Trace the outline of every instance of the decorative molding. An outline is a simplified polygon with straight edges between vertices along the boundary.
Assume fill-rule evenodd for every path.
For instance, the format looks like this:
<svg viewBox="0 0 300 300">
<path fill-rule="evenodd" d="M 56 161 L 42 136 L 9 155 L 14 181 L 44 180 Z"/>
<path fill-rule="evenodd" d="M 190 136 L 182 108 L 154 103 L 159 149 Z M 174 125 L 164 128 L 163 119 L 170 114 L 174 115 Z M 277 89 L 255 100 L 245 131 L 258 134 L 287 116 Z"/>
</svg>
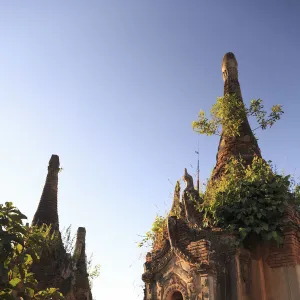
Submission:
<svg viewBox="0 0 300 300">
<path fill-rule="evenodd" d="M 181 284 L 179 283 L 175 283 L 173 284 L 168 285 L 163 294 L 163 299 L 166 300 L 164 299 L 168 300 L 168 296 L 169 298 L 170 294 L 172 294 L 177 291 L 181 293 L 183 297 L 183 300 L 189 300 L 186 288 Z"/>
<path fill-rule="evenodd" d="M 152 261 L 152 265 L 150 270 L 152 273 L 156 273 L 158 272 L 167 265 L 173 256 L 173 249 L 169 249 L 169 251 L 161 258 L 156 262 L 154 264 Z"/>
</svg>

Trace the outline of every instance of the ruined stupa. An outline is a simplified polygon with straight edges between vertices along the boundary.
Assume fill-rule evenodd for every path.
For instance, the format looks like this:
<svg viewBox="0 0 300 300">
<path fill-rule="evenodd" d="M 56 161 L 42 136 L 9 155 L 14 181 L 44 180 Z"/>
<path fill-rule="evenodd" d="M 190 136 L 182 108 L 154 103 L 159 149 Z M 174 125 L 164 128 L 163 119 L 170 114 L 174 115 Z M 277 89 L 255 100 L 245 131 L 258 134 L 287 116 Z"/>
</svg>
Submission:
<svg viewBox="0 0 300 300">
<path fill-rule="evenodd" d="M 145 283 L 144 300 L 276 300 L 295 300 L 300 299 L 300 235 L 299 231 L 300 217 L 298 213 L 292 205 L 288 206 L 283 216 L 284 220 L 293 224 L 285 227 L 283 244 L 279 247 L 271 242 L 265 242 L 261 241 L 248 248 L 236 245 L 236 238 L 233 234 L 217 228 L 211 229 L 202 229 L 202 217 L 195 207 L 188 195 L 193 195 L 194 201 L 201 203 L 198 191 L 194 188 L 193 179 L 185 170 L 183 178 L 186 185 L 180 200 L 180 191 L 176 185 L 172 209 L 167 220 L 167 227 L 162 245 L 155 247 L 147 254 L 142 278 Z M 246 164 L 250 164 L 255 156 L 261 157 L 261 152 L 248 122 L 246 115 L 240 127 L 239 136 L 227 138 L 222 133 L 218 149 L 216 166 L 213 171 L 211 181 L 218 180 L 224 171 L 224 166 L 230 157 L 242 157 Z M 238 78 L 238 66 L 237 61 L 233 53 L 226 53 L 223 59 L 222 70 L 224 85 L 224 94 L 235 94 L 241 102 L 243 101 Z"/>
<path fill-rule="evenodd" d="M 61 239 L 61 234 L 59 230 L 58 203 L 58 176 L 60 168 L 60 164 L 58 155 L 52 155 L 49 162 L 48 172 L 40 201 L 31 225 L 42 226 L 42 224 L 50 225 L 53 231 L 58 232 L 58 241 L 53 247 L 50 252 L 42 253 L 39 264 L 33 265 L 32 269 L 38 282 L 38 289 L 40 290 L 51 287 L 58 288 L 60 292 L 64 295 L 66 300 L 92 300 L 92 296 L 88 278 L 85 245 L 85 241 L 86 231 L 84 227 L 78 227 L 74 254 L 66 253 L 63 243 Z"/>
</svg>

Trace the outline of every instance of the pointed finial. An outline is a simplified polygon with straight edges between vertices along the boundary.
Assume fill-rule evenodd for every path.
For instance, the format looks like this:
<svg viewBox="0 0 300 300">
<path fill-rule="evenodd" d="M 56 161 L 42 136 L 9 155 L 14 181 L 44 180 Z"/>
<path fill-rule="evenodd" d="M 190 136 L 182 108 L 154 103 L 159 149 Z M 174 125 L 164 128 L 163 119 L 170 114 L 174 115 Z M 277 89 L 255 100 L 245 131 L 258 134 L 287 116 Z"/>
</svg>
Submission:
<svg viewBox="0 0 300 300">
<path fill-rule="evenodd" d="M 189 175 L 187 171 L 187 168 L 184 168 L 184 176 L 188 176 Z"/>
<path fill-rule="evenodd" d="M 77 234 L 77 240 L 81 242 L 85 242 L 86 232 L 86 231 L 85 227 L 78 227 Z"/>
<path fill-rule="evenodd" d="M 186 168 L 185 167 L 184 172 L 183 179 L 186 184 L 186 186 L 185 190 L 190 189 L 194 189 L 193 179 L 191 175 L 188 173 Z"/>
<path fill-rule="evenodd" d="M 237 80 L 238 78 L 238 64 L 234 54 L 231 52 L 229 52 L 225 54 L 222 61 L 222 71 L 223 79 L 224 81 L 229 80 Z"/>
<path fill-rule="evenodd" d="M 59 169 L 60 165 L 59 156 L 55 154 L 53 154 L 50 159 L 49 161 L 49 165 L 48 168 L 56 170 L 57 169 Z"/>
</svg>

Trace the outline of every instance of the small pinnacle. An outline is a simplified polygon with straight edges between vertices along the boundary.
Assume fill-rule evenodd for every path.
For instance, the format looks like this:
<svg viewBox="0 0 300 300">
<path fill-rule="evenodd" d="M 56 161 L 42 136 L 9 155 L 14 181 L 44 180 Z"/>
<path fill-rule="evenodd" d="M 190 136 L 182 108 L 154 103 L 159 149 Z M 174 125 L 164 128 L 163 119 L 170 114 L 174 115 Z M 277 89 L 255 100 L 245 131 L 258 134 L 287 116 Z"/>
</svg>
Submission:
<svg viewBox="0 0 300 300">
<path fill-rule="evenodd" d="M 78 227 L 78 232 L 85 233 L 86 231 L 85 227 Z"/>
<path fill-rule="evenodd" d="M 223 79 L 224 81 L 229 80 L 238 80 L 238 64 L 234 54 L 231 52 L 229 52 L 225 54 L 222 61 L 222 71 Z"/>
<path fill-rule="evenodd" d="M 77 232 L 77 239 L 78 241 L 83 242 L 85 241 L 86 233 L 86 229 L 83 227 L 78 227 Z"/>
<path fill-rule="evenodd" d="M 229 52 L 225 54 L 222 61 L 222 65 L 229 65 L 229 63 L 232 68 L 233 66 L 237 68 L 238 66 L 238 65 L 235 55 L 231 52 Z"/>
<path fill-rule="evenodd" d="M 54 169 L 58 169 L 60 167 L 59 156 L 54 154 L 53 154 L 50 159 L 49 163 L 49 167 Z"/>
</svg>

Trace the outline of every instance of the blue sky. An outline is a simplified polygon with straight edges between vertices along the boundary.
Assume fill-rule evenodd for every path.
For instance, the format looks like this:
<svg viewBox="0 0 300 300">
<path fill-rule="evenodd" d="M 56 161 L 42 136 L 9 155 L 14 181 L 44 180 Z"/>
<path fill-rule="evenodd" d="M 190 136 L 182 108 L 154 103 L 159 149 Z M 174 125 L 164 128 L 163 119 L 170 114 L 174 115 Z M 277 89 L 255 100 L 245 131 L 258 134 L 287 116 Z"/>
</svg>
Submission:
<svg viewBox="0 0 300 300">
<path fill-rule="evenodd" d="M 156 213 L 162 213 L 170 207 L 174 184 L 182 175 L 186 166 L 191 174 L 195 174 L 197 144 L 199 139 L 201 180 L 207 178 L 214 166 L 218 143 L 218 137 L 197 136 L 190 127 L 202 107 L 206 112 L 223 92 L 221 69 L 222 56 L 229 51 L 234 52 L 239 63 L 240 81 L 245 102 L 260 97 L 268 108 L 275 104 L 282 104 L 285 112 L 282 120 L 269 130 L 257 134 L 264 159 L 272 159 L 278 168 L 299 176 L 299 120 L 300 102 L 299 95 L 300 1 L 143 1 L 75 1 L 0 1 L 0 116 L 1 160 L 0 177 L 1 183 L 0 202 L 13 201 L 31 220 L 40 198 L 51 154 L 59 154 L 64 171 L 59 175 L 59 212 L 61 228 L 72 224 L 74 232 L 78 226 L 86 226 L 88 252 L 94 254 L 94 262 L 101 264 L 101 277 L 94 282 L 93 294 L 96 298 L 113 300 L 120 295 L 127 300 L 142 299 L 141 280 L 145 250 L 137 249 L 138 235 L 149 230 Z"/>
</svg>

